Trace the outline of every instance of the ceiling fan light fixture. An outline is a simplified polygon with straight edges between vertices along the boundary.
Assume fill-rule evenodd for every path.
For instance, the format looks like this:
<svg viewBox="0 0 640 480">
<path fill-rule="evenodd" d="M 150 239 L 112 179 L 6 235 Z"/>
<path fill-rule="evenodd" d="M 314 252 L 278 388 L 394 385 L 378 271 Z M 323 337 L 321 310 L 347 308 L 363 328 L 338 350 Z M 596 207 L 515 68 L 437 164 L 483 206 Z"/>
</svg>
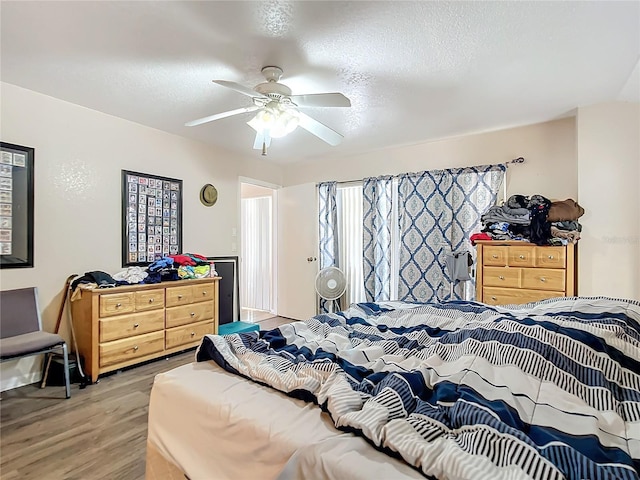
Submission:
<svg viewBox="0 0 640 480">
<path fill-rule="evenodd" d="M 297 127 L 299 123 L 298 111 L 293 108 L 285 106 L 277 102 L 270 102 L 251 119 L 247 124 L 253 128 L 257 132 L 263 132 L 268 129 L 271 138 L 280 138 L 285 136 L 294 131 Z"/>
<path fill-rule="evenodd" d="M 275 138 L 280 138 L 285 136 L 294 131 L 297 127 L 299 123 L 299 119 L 296 111 L 292 109 L 283 109 L 279 116 L 276 119 L 275 125 L 271 128 L 271 136 Z"/>
<path fill-rule="evenodd" d="M 283 70 L 276 66 L 267 66 L 261 70 L 267 82 L 260 83 L 251 89 L 235 82 L 224 80 L 212 80 L 217 84 L 252 98 L 253 105 L 212 115 L 185 123 L 185 126 L 195 126 L 232 116 L 252 112 L 257 112 L 253 118 L 246 123 L 256 131 L 253 149 L 264 150 L 270 146 L 271 138 L 278 138 L 283 137 L 294 131 L 298 126 L 330 145 L 335 146 L 341 143 L 343 136 L 334 130 L 304 113 L 304 109 L 310 107 L 351 107 L 351 101 L 341 93 L 334 92 L 292 95 L 289 87 L 279 82 Z"/>
</svg>

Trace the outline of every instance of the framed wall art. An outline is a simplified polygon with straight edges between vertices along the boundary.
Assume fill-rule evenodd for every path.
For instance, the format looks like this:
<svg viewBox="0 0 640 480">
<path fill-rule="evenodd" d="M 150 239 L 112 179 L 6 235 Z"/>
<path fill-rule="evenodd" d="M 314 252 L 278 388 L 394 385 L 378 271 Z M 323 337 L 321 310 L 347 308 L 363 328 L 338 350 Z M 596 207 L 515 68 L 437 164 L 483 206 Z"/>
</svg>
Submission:
<svg viewBox="0 0 640 480">
<path fill-rule="evenodd" d="M 122 266 L 143 266 L 158 260 L 167 255 L 182 253 L 182 208 L 183 188 L 181 180 L 125 170 L 122 170 Z"/>
<path fill-rule="evenodd" d="M 28 268 L 34 266 L 34 177 L 33 173 L 34 163 L 34 148 L 8 143 L 0 142 L 0 268 Z"/>
</svg>

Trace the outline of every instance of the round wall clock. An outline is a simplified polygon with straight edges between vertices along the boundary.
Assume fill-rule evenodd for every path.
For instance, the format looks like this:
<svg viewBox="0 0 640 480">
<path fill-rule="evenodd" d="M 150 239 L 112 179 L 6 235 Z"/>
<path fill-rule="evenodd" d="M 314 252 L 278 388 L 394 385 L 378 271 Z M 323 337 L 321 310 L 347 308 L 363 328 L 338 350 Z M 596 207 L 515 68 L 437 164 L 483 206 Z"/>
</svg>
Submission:
<svg viewBox="0 0 640 480">
<path fill-rule="evenodd" d="M 202 187 L 200 194 L 200 200 L 203 205 L 208 206 L 213 206 L 217 201 L 218 197 L 218 193 L 216 188 L 211 184 L 207 184 Z"/>
</svg>

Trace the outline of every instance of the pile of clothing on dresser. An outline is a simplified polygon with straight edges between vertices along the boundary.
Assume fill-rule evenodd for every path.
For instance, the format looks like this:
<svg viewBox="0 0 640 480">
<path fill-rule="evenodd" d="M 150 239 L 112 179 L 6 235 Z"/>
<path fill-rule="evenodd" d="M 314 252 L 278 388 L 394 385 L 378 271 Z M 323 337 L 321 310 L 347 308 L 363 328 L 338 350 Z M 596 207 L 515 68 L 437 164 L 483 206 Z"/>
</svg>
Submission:
<svg viewBox="0 0 640 480">
<path fill-rule="evenodd" d="M 212 268 L 213 262 L 200 254 L 185 253 L 184 254 L 168 255 L 151 263 L 147 268 L 147 275 L 142 281 L 136 283 L 158 283 L 162 281 L 169 281 L 183 279 L 203 278 L 212 276 L 212 270 L 215 274 L 215 269 Z M 125 279 L 134 267 L 130 267 L 127 270 L 117 273 L 114 278 L 121 276 Z"/>
<path fill-rule="evenodd" d="M 216 271 L 214 262 L 199 254 L 185 253 L 176 255 L 167 255 L 153 262 L 146 267 L 132 266 L 112 275 L 102 271 L 92 271 L 76 277 L 71 282 L 71 289 L 75 291 L 80 284 L 85 289 L 113 287 L 123 285 L 160 283 L 162 281 L 214 277 L 218 275 Z"/>
<path fill-rule="evenodd" d="M 473 234 L 470 239 L 472 243 L 478 240 L 518 240 L 527 241 L 540 245 L 565 245 L 569 243 L 575 244 L 579 240 L 582 227 L 577 221 L 584 213 L 584 209 L 574 200 L 552 201 L 541 195 L 534 195 L 530 197 L 522 195 L 513 195 L 502 205 L 492 206 L 481 218 L 483 227 L 480 233 Z"/>
</svg>

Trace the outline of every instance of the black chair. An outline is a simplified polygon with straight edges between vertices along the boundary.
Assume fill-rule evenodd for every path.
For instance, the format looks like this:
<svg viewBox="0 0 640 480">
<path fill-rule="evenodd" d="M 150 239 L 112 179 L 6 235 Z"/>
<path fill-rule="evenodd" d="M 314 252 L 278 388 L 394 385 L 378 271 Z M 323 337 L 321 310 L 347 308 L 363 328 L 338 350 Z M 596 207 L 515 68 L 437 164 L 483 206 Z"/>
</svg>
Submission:
<svg viewBox="0 0 640 480">
<path fill-rule="evenodd" d="M 0 291 L 0 362 L 27 356 L 49 353 L 60 349 L 63 355 L 65 380 L 66 398 L 70 398 L 70 378 L 67 345 L 64 339 L 59 335 L 43 331 L 37 300 L 37 287 Z"/>
</svg>

